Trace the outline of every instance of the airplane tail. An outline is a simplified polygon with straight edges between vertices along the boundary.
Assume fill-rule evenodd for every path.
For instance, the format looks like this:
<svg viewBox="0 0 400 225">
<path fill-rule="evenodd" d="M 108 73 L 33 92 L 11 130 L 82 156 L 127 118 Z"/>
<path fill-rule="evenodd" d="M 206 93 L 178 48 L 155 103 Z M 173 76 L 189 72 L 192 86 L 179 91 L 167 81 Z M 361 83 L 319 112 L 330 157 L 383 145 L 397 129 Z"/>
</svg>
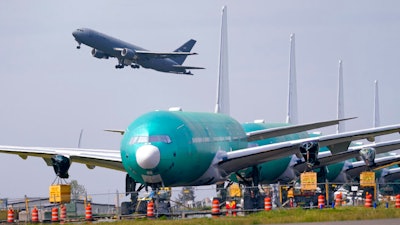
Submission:
<svg viewBox="0 0 400 225">
<path fill-rule="evenodd" d="M 195 45 L 196 41 L 192 39 L 188 41 L 180 47 L 173 52 L 190 52 L 194 45 Z M 174 61 L 181 65 L 183 64 L 186 59 L 187 55 L 183 55 L 181 56 L 177 56 L 173 58 Z"/>
<path fill-rule="evenodd" d="M 293 32 L 290 36 L 290 47 L 289 78 L 289 90 L 288 97 L 287 114 L 286 123 L 294 124 L 298 124 L 298 113 L 297 88 L 296 74 L 295 57 L 295 35 Z"/>
</svg>

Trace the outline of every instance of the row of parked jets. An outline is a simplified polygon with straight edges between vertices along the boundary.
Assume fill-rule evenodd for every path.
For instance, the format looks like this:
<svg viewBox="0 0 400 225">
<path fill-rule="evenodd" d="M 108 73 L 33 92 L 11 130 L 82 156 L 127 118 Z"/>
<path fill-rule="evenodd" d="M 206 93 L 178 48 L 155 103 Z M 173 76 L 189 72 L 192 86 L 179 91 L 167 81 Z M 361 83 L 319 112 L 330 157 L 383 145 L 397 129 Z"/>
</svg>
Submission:
<svg viewBox="0 0 400 225">
<path fill-rule="evenodd" d="M 123 130 L 109 130 L 123 134 L 120 149 L 93 149 L 44 147 L 0 146 L 0 152 L 18 155 L 25 159 L 30 156 L 43 158 L 49 166 L 53 166 L 58 177 L 68 178 L 68 170 L 72 162 L 84 164 L 90 169 L 98 166 L 120 171 L 126 173 L 126 192 L 136 193 L 144 188 L 150 187 L 155 190 L 164 187 L 197 186 L 215 184 L 223 188 L 225 181 L 238 182 L 244 186 L 255 187 L 262 184 L 290 182 L 297 179 L 300 173 L 306 171 L 319 170 L 321 175 L 329 181 L 344 182 L 354 179 L 363 171 L 391 164 L 400 160 L 396 154 L 374 159 L 375 154 L 390 152 L 400 148 L 400 139 L 386 142 L 374 142 L 377 136 L 400 132 L 400 124 L 373 127 L 368 129 L 338 132 L 334 134 L 324 135 L 306 132 L 318 128 L 340 124 L 349 118 L 343 118 L 339 97 L 339 119 L 303 124 L 297 124 L 294 60 L 295 36 L 291 36 L 289 109 L 286 123 L 274 123 L 256 122 L 240 123 L 229 115 L 229 94 L 227 48 L 227 7 L 222 8 L 220 55 L 218 81 L 217 100 L 215 112 L 188 112 L 180 110 L 153 111 L 139 117 Z M 158 71 L 185 74 L 191 74 L 190 69 L 203 69 L 199 67 L 182 66 L 188 55 L 196 54 L 190 52 L 196 41 L 190 40 L 172 53 L 152 52 L 88 28 L 81 28 L 72 33 L 79 45 L 84 44 L 93 48 L 92 55 L 97 58 L 114 57 L 118 59 L 117 69 L 125 66 L 150 68 Z M 388 181 L 398 179 L 400 174 L 399 168 L 386 169 L 386 175 L 380 178 Z M 343 81 L 342 64 L 339 62 L 339 83 Z M 349 160 L 358 157 L 361 151 L 366 161 Z M 367 144 L 354 144 L 354 141 L 365 140 L 371 142 Z M 338 95 L 343 96 L 341 87 Z"/>
</svg>

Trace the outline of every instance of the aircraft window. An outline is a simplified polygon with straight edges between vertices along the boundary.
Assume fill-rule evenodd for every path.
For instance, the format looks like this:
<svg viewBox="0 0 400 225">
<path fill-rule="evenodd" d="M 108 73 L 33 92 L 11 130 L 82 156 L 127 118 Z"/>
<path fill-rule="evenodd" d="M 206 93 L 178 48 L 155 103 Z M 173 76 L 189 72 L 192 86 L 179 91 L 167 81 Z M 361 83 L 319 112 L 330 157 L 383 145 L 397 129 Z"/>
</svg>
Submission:
<svg viewBox="0 0 400 225">
<path fill-rule="evenodd" d="M 141 143 L 159 142 L 168 143 L 166 144 L 171 143 L 171 140 L 169 136 L 165 135 L 155 135 L 151 136 L 133 136 L 130 141 L 130 144 Z"/>
</svg>

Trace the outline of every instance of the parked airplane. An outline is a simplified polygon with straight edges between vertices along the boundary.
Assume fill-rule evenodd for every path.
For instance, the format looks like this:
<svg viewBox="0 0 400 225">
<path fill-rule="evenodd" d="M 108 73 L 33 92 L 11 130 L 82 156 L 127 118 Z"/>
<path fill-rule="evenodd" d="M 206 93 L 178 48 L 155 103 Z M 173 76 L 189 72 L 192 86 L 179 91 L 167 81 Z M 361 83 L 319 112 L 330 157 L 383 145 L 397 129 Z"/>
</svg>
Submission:
<svg viewBox="0 0 400 225">
<path fill-rule="evenodd" d="M 130 66 L 133 68 L 140 68 L 140 66 L 162 72 L 192 75 L 190 71 L 192 69 L 205 69 L 201 67 L 186 66 L 182 65 L 188 55 L 193 55 L 197 54 L 190 52 L 196 41 L 192 39 L 187 42 L 173 52 L 153 52 L 132 44 L 123 41 L 99 32 L 88 28 L 81 28 L 74 31 L 72 34 L 78 43 L 77 49 L 80 49 L 80 45 L 83 44 L 92 47 L 92 56 L 101 59 L 107 59 L 110 57 L 114 57 L 118 59 L 118 63 L 114 68 L 124 68 L 124 66 Z"/>
</svg>

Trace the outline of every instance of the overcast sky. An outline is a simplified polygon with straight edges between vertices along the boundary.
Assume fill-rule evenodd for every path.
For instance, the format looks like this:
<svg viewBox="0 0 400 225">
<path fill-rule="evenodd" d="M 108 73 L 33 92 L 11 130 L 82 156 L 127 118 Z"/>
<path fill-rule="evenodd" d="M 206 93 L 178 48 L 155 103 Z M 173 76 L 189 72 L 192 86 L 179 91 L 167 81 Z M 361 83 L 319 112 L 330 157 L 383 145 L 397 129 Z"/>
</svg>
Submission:
<svg viewBox="0 0 400 225">
<path fill-rule="evenodd" d="M 121 136 L 101 131 L 105 129 L 124 129 L 138 116 L 149 111 L 180 105 L 185 111 L 213 111 L 215 103 L 221 7 L 228 5 L 229 64 L 231 96 L 231 115 L 240 122 L 264 119 L 268 122 L 285 122 L 289 57 L 289 38 L 291 33 L 296 33 L 296 58 L 299 110 L 299 123 L 336 118 L 337 77 L 339 59 L 343 60 L 344 76 L 345 116 L 359 118 L 346 124 L 346 130 L 367 128 L 372 126 L 373 82 L 379 80 L 382 125 L 400 123 L 399 87 L 400 33 L 400 1 L 268 1 L 224 1 L 220 0 L 200 1 L 104 1 L 0 1 L 0 100 L 1 104 L 0 131 L 0 145 L 77 147 L 80 130 L 85 129 L 81 147 L 92 148 L 119 149 Z M 88 27 L 154 51 L 172 51 L 191 38 L 198 41 L 193 50 L 200 55 L 188 57 L 185 65 L 206 67 L 194 72 L 194 77 L 163 73 L 145 69 L 134 70 L 129 68 L 117 71 L 114 67 L 117 63 L 116 59 L 101 60 L 91 56 L 89 47 L 85 46 L 78 50 L 71 32 L 80 27 Z M 47 196 L 49 186 L 55 177 L 51 167 L 47 167 L 41 158 L 22 159 L 14 155 L 0 154 L 0 197 Z M 70 176 L 86 187 L 90 194 L 124 191 L 124 173 L 98 168 L 90 170 L 83 165 L 73 164 L 70 170 Z M 325 129 L 324 133 L 332 133 L 335 129 Z"/>
</svg>

